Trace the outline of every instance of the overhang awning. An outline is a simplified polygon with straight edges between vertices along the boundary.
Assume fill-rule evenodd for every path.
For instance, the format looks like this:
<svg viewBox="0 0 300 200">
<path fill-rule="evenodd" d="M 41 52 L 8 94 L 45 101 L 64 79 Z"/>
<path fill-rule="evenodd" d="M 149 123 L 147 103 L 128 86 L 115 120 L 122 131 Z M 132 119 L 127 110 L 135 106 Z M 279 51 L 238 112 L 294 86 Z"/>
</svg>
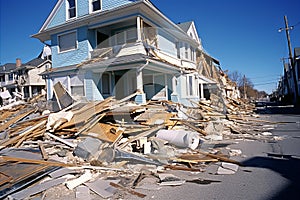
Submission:
<svg viewBox="0 0 300 200">
<path fill-rule="evenodd" d="M 198 80 L 199 78 L 202 82 L 203 80 L 203 83 L 212 84 L 216 84 L 218 83 L 202 75 L 198 74 L 197 73 Z"/>
</svg>

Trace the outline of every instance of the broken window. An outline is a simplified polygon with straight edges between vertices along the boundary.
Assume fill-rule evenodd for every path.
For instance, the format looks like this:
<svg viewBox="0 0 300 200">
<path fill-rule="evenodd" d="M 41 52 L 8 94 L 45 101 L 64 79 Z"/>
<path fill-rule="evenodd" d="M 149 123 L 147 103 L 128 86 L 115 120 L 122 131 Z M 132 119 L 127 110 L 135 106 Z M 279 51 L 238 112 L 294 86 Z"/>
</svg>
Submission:
<svg viewBox="0 0 300 200">
<path fill-rule="evenodd" d="M 136 28 L 132 28 L 130 29 L 119 31 L 116 32 L 116 38 L 115 36 L 116 40 L 115 42 L 117 45 L 121 45 L 127 43 L 132 43 L 136 42 L 137 38 L 137 32 Z"/>
<path fill-rule="evenodd" d="M 92 12 L 93 12 L 101 10 L 101 0 L 91 0 Z"/>
<path fill-rule="evenodd" d="M 133 28 L 126 31 L 126 42 L 128 43 L 132 43 L 136 42 L 137 38 L 137 32 L 136 28 Z"/>
<path fill-rule="evenodd" d="M 106 73 L 105 72 L 102 76 L 102 94 L 107 95 L 111 94 L 110 93 L 110 75 Z"/>
<path fill-rule="evenodd" d="M 69 0 L 67 1 L 68 3 L 68 19 L 70 19 L 76 17 L 76 5 L 75 0 Z"/>
<path fill-rule="evenodd" d="M 121 31 L 123 32 L 118 32 L 116 38 L 116 44 L 119 45 L 126 43 L 125 42 L 125 31 Z"/>
<path fill-rule="evenodd" d="M 59 50 L 59 52 L 67 51 L 69 50 L 73 50 L 77 48 L 76 33 L 77 32 L 73 32 L 69 33 L 61 35 L 58 36 Z"/>
</svg>

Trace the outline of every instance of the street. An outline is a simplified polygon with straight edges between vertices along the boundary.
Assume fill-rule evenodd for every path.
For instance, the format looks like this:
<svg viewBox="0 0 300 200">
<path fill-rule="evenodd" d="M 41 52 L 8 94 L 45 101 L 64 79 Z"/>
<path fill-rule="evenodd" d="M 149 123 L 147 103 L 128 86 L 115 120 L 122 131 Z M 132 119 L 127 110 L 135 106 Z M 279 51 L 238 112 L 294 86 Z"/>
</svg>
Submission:
<svg viewBox="0 0 300 200">
<path fill-rule="evenodd" d="M 251 200 L 284 199 L 299 199 L 300 179 L 300 114 L 289 114 L 291 111 L 295 113 L 295 109 L 277 108 L 273 108 L 262 111 L 269 114 L 260 114 L 260 118 L 274 122 L 282 122 L 274 124 L 274 129 L 270 131 L 273 136 L 278 136 L 282 140 L 274 141 L 242 140 L 221 141 L 224 145 L 229 144 L 225 149 L 240 149 L 243 155 L 232 158 L 239 161 L 243 164 L 234 175 L 215 175 L 220 163 L 216 163 L 209 166 L 205 172 L 194 173 L 183 171 L 172 171 L 172 173 L 181 178 L 187 180 L 186 183 L 180 186 L 162 186 L 158 191 L 150 190 L 137 190 L 147 195 L 144 199 L 205 199 L 209 200 L 214 199 L 220 199 L 237 200 L 244 199 Z"/>
</svg>

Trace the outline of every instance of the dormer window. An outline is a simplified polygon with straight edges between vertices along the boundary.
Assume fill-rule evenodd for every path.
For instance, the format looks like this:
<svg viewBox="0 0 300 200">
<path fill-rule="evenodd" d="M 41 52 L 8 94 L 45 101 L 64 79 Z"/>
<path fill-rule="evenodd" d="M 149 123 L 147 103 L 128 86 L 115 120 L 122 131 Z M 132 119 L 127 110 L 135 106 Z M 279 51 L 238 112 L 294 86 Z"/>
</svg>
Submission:
<svg viewBox="0 0 300 200">
<path fill-rule="evenodd" d="M 68 4 L 67 6 L 68 10 L 67 8 L 68 14 L 68 19 L 70 19 L 76 17 L 76 4 L 75 0 L 67 0 L 67 4 Z"/>
<path fill-rule="evenodd" d="M 91 2 L 91 12 L 101 11 L 99 10 L 101 10 L 101 0 L 90 0 Z"/>
</svg>

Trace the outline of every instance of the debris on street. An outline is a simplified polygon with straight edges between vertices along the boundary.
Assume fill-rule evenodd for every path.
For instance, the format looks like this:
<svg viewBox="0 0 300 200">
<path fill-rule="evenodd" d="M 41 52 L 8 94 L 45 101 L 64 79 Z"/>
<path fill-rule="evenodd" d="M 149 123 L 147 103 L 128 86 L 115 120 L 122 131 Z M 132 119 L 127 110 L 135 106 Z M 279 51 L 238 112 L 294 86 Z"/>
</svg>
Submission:
<svg viewBox="0 0 300 200">
<path fill-rule="evenodd" d="M 150 101 L 145 105 L 138 105 L 130 100 L 135 94 L 120 100 L 110 97 L 100 102 L 75 101 L 61 87 L 57 87 L 59 91 L 57 96 L 58 110 L 51 110 L 51 106 L 46 105 L 44 96 L 39 96 L 28 102 L 22 102 L 7 109 L 1 108 L 1 119 L 0 133 L 1 137 L 0 166 L 1 179 L 0 192 L 1 198 L 22 199 L 42 195 L 45 200 L 52 195 L 46 191 L 54 187 L 64 187 L 68 190 L 67 194 L 91 199 L 91 195 L 98 195 L 103 198 L 109 198 L 122 195 L 128 196 L 133 195 L 144 198 L 143 190 L 156 189 L 172 185 L 179 187 L 188 181 L 170 173 L 178 170 L 190 173 L 203 173 L 209 165 L 218 165 L 216 174 L 223 175 L 234 174 L 242 165 L 234 158 L 242 155 L 242 150 L 226 148 L 226 141 L 251 140 L 271 140 L 275 139 L 269 131 L 274 127 L 274 123 L 259 119 L 254 113 L 254 106 L 242 100 L 226 98 L 226 104 L 227 112 L 219 111 L 208 101 L 195 103 L 197 107 L 188 107 L 169 101 Z"/>
</svg>

